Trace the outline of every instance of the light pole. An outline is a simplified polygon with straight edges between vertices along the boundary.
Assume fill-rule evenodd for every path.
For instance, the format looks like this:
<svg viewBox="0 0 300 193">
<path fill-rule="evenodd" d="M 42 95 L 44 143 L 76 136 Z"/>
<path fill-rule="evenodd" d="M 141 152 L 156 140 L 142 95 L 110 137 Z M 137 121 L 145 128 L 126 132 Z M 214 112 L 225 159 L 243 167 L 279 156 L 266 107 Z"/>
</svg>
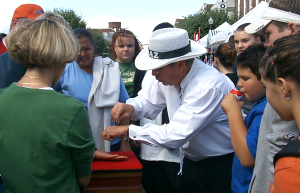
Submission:
<svg viewBox="0 0 300 193">
<path fill-rule="evenodd" d="M 213 57 L 212 52 L 211 40 L 213 27 L 213 20 L 211 16 L 209 20 L 208 20 L 210 27 L 209 40 L 210 52 L 211 50 L 210 57 L 210 63 L 209 61 L 210 65 L 212 65 L 212 61 Z"/>
</svg>

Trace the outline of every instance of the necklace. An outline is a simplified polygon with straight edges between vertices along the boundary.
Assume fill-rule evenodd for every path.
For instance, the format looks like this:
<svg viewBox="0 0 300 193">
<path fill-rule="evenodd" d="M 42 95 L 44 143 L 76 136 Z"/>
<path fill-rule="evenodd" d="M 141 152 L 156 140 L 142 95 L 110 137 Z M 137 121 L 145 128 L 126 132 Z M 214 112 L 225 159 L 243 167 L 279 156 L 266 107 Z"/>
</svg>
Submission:
<svg viewBox="0 0 300 193">
<path fill-rule="evenodd" d="M 17 84 L 24 85 L 41 85 L 43 84 L 35 83 L 23 83 L 17 82 Z M 47 84 L 47 86 L 48 86 L 48 85 Z"/>
<path fill-rule="evenodd" d="M 50 84 L 49 84 L 43 80 L 39 78 L 32 76 L 24 76 L 22 77 L 27 77 L 31 79 L 36 79 L 42 81 L 44 84 L 45 82 L 45 85 L 50 87 Z M 18 84 L 23 85 L 21 84 L 26 85 L 42 85 L 38 83 L 22 83 L 18 82 Z"/>
</svg>

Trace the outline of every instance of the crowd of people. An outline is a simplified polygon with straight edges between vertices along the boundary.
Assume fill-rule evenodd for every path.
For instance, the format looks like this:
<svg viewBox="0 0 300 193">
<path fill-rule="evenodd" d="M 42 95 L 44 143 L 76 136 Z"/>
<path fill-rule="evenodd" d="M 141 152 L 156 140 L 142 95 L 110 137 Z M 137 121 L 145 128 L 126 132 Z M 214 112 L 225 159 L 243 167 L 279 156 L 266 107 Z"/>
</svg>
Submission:
<svg viewBox="0 0 300 193">
<path fill-rule="evenodd" d="M 1 34 L 0 57 L 0 193 L 39 192 L 80 192 L 80 187 L 89 185 L 92 159 L 115 161 L 126 159 L 126 156 L 109 153 L 113 151 L 134 151 L 143 166 L 141 184 L 145 193 L 186 192 L 282 193 L 300 191 L 300 157 L 299 148 L 300 106 L 299 102 L 300 88 L 300 34 L 300 2 L 289 0 L 272 0 L 264 11 L 260 20 L 240 25 L 229 42 L 219 45 L 215 51 L 214 66 L 204 64 L 198 57 L 208 52 L 205 47 L 189 39 L 188 32 L 165 22 L 157 25 L 153 30 L 147 47 L 143 49 L 140 42 L 131 31 L 122 29 L 113 34 L 108 57 L 95 56 L 93 35 L 86 29 L 72 29 L 62 16 L 54 13 L 45 13 L 40 6 L 33 4 L 22 4 L 13 13 L 10 32 L 6 35 Z M 231 91 L 237 89 L 243 94 L 243 100 L 239 100 Z"/>
</svg>

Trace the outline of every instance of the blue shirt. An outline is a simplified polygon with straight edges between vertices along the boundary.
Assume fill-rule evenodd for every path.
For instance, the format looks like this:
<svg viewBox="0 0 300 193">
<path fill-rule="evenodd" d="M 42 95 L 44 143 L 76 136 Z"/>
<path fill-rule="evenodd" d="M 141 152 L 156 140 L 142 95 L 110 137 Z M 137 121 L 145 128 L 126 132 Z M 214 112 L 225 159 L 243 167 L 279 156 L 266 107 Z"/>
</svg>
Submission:
<svg viewBox="0 0 300 193">
<path fill-rule="evenodd" d="M 248 129 L 248 133 L 246 137 L 246 140 L 248 148 L 253 158 L 255 159 L 256 155 L 257 144 L 260 125 L 261 119 L 267 102 L 266 98 L 263 98 L 254 105 L 245 119 L 245 124 Z M 232 168 L 232 182 L 231 184 L 232 192 L 239 193 L 247 193 L 248 191 L 253 172 L 253 167 L 243 167 L 240 162 L 237 156 L 235 154 L 234 157 Z"/>
<path fill-rule="evenodd" d="M 74 62 L 67 64 L 67 65 L 63 74 L 59 80 L 53 90 L 60 91 L 64 94 L 68 95 L 82 102 L 87 110 L 87 103 L 89 94 L 92 86 L 93 80 L 93 75 L 86 72 L 79 67 L 76 61 L 72 61 Z M 122 78 L 120 78 L 120 89 L 119 102 L 125 103 L 128 98 L 129 100 L 129 96 L 127 92 L 124 84 Z M 111 145 L 115 144 L 120 141 L 121 141 L 121 139 L 117 139 L 112 142 L 111 141 Z M 114 125 L 115 124 L 112 120 L 110 125 Z"/>
</svg>

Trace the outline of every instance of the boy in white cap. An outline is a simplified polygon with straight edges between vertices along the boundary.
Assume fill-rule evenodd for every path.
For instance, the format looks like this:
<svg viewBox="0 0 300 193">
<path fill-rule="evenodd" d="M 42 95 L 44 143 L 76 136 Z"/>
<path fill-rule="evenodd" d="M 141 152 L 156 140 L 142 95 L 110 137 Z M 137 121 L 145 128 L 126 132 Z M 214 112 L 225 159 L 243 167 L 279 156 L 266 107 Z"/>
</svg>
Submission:
<svg viewBox="0 0 300 193">
<path fill-rule="evenodd" d="M 177 28 L 166 28 L 153 32 L 149 41 L 149 47 L 144 49 L 136 58 L 136 67 L 141 70 L 152 70 L 152 74 L 155 78 L 150 85 L 139 92 L 137 97 L 127 100 L 126 104 L 122 103 L 117 103 L 111 111 L 112 119 L 116 122 L 126 117 L 130 117 L 133 120 L 138 120 L 143 117 L 154 119 L 158 114 L 162 110 L 167 106 L 170 123 L 159 126 L 152 124 L 147 124 L 142 127 L 133 125 L 113 127 L 108 127 L 102 133 L 102 137 L 107 140 L 112 140 L 116 137 L 128 137 L 139 142 L 151 145 L 170 149 L 181 148 L 182 155 L 185 157 L 181 159 L 181 171 L 179 186 L 179 192 L 230 192 L 232 160 L 233 160 L 233 149 L 230 140 L 230 135 L 227 115 L 222 112 L 220 104 L 225 94 L 235 87 L 233 83 L 224 75 L 220 73 L 214 68 L 195 58 L 207 52 L 205 48 L 196 42 L 189 40 L 187 31 Z"/>
<path fill-rule="evenodd" d="M 273 159 L 274 155 L 284 147 L 288 143 L 292 140 L 297 140 L 299 133 L 295 121 L 282 121 L 279 116 L 269 104 L 267 104 L 261 122 L 257 149 L 257 153 L 253 175 L 250 183 L 249 192 L 258 193 L 264 193 L 272 189 L 273 185 L 274 170 Z M 262 18 L 246 27 L 245 31 L 250 34 L 263 30 L 266 37 L 265 46 L 272 46 L 274 41 L 285 36 L 296 34 L 300 31 L 300 1 L 290 0 L 272 0 L 262 15 Z"/>
</svg>

